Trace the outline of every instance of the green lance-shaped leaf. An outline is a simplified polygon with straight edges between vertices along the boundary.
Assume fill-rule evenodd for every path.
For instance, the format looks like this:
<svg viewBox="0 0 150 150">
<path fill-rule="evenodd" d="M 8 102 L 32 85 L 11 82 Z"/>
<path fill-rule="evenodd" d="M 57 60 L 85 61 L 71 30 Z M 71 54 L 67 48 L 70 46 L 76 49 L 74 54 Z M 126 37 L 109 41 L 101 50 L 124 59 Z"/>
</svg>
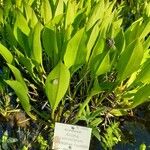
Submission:
<svg viewBox="0 0 150 150">
<path fill-rule="evenodd" d="M 37 65 L 42 65 L 42 53 L 41 38 L 41 31 L 43 27 L 42 26 L 39 22 L 38 22 L 35 27 L 33 32 L 32 43 L 32 58 L 39 64 Z"/>
<path fill-rule="evenodd" d="M 111 33 L 111 37 L 116 37 L 117 34 L 122 30 L 121 26 L 123 21 L 122 17 L 121 19 L 114 21 L 112 23 L 110 31 Z"/>
<path fill-rule="evenodd" d="M 142 83 L 149 84 L 150 82 L 150 59 L 148 59 L 143 65 L 140 72 L 137 77 L 136 81 L 141 81 Z"/>
<path fill-rule="evenodd" d="M 55 29 L 53 28 L 46 28 L 48 27 L 44 28 L 44 29 L 42 33 L 42 41 L 44 49 L 47 54 L 53 62 L 53 64 L 57 65 L 56 64 L 57 61 L 58 63 L 58 50 L 57 41 L 57 37 L 56 33 L 57 34 Z"/>
<path fill-rule="evenodd" d="M 67 29 L 67 27 L 73 23 L 75 17 L 76 9 L 76 5 L 77 5 L 75 1 L 68 1 L 67 6 L 66 14 L 65 19 L 65 29 Z"/>
<path fill-rule="evenodd" d="M 3 23 L 4 19 L 3 18 L 3 10 L 4 9 L 0 8 L 0 23 Z"/>
<path fill-rule="evenodd" d="M 93 47 L 94 47 L 95 44 L 99 34 L 99 23 L 97 23 L 93 28 L 88 41 L 87 46 L 87 55 L 86 60 L 87 62 L 89 58 Z"/>
<path fill-rule="evenodd" d="M 27 20 L 25 18 L 22 13 L 18 10 L 17 12 L 16 10 L 16 21 L 14 25 L 14 31 L 13 29 L 14 36 L 20 45 L 23 49 L 24 51 L 23 50 L 24 54 L 25 54 L 30 57 L 31 50 L 30 50 L 28 42 L 28 37 L 30 33 L 30 28 L 29 28 Z"/>
<path fill-rule="evenodd" d="M 102 53 L 105 47 L 106 42 L 104 38 L 103 37 L 99 35 L 97 40 L 95 44 L 94 45 L 92 52 L 89 59 L 89 65 L 95 58 L 95 57 Z"/>
<path fill-rule="evenodd" d="M 15 1 L 17 9 L 18 8 L 20 8 L 22 4 L 22 0 L 17 0 L 18 1 Z"/>
<path fill-rule="evenodd" d="M 146 144 L 142 143 L 139 148 L 139 150 L 146 150 L 146 146 L 147 148 Z"/>
<path fill-rule="evenodd" d="M 110 59 L 109 54 L 108 52 L 101 62 L 97 69 L 96 74 L 98 76 L 107 72 L 110 70 Z"/>
<path fill-rule="evenodd" d="M 146 21 L 144 25 L 144 22 L 141 27 L 141 32 L 140 39 L 141 39 L 145 40 L 145 38 L 150 32 L 150 22 L 148 20 L 147 23 Z"/>
<path fill-rule="evenodd" d="M 116 34 L 115 41 L 115 46 L 117 49 L 119 54 L 124 51 L 125 47 L 125 40 L 124 31 L 122 30 L 121 29 L 117 35 Z"/>
<path fill-rule="evenodd" d="M 9 15 L 10 11 L 10 10 L 13 6 L 12 1 L 8 0 L 4 0 L 2 1 L 3 3 L 3 8 L 2 6 L 3 10 L 4 14 L 3 14 L 6 19 Z"/>
<path fill-rule="evenodd" d="M 11 64 L 13 60 L 13 56 L 9 50 L 4 46 L 0 43 L 0 53 L 5 60 L 9 63 Z"/>
<path fill-rule="evenodd" d="M 64 6 L 64 1 L 62 0 L 60 2 L 59 0 L 56 8 L 55 15 L 56 16 L 63 14 Z"/>
<path fill-rule="evenodd" d="M 146 17 L 150 17 L 150 2 L 146 3 L 148 2 L 145 2 L 145 10 L 144 8 L 145 14 L 148 16 Z"/>
<path fill-rule="evenodd" d="M 144 50 L 149 49 L 150 45 L 150 36 L 144 41 L 143 48 Z"/>
<path fill-rule="evenodd" d="M 143 103 L 148 101 L 148 97 L 150 96 L 150 84 L 146 85 L 138 90 L 135 95 L 133 99 L 132 98 L 133 103 L 131 104 L 130 108 L 134 108 L 138 106 Z"/>
<path fill-rule="evenodd" d="M 126 48 L 121 55 L 117 66 L 118 74 L 118 80 L 122 81 L 123 80 L 130 76 L 132 73 L 139 69 L 143 56 L 144 52 L 143 53 L 143 48 L 141 43 L 138 38 L 137 40 L 136 40 L 127 46 Z"/>
<path fill-rule="evenodd" d="M 17 59 L 19 63 L 25 67 L 26 67 L 26 68 L 30 74 L 31 76 L 35 76 L 34 72 L 34 68 L 35 66 L 30 58 L 24 56 L 19 50 L 15 49 L 17 55 Z"/>
<path fill-rule="evenodd" d="M 18 28 L 27 36 L 29 35 L 30 31 L 30 29 L 28 25 L 27 21 L 23 15 L 20 11 L 16 11 L 17 16 L 16 17 L 16 21 L 14 27 L 14 34 L 17 40 L 20 40 L 16 37 L 18 37 L 17 34 L 18 30 L 17 32 Z"/>
<path fill-rule="evenodd" d="M 70 79 L 70 73 L 66 66 L 61 62 L 59 62 L 55 68 L 51 71 L 46 80 L 45 87 L 46 94 L 53 110 L 53 114 L 54 112 L 58 106 L 58 105 L 65 94 L 68 88 Z"/>
<path fill-rule="evenodd" d="M 34 28 L 38 21 L 38 20 L 34 11 L 32 8 L 32 6 L 31 8 L 28 4 L 24 4 L 25 12 L 25 13 L 27 20 L 28 23 L 31 28 Z"/>
<path fill-rule="evenodd" d="M 10 64 L 8 64 L 9 67 L 13 73 L 15 77 L 15 79 L 23 85 L 25 90 L 26 90 L 26 94 L 28 90 L 28 89 L 22 76 L 19 70 L 14 66 Z"/>
<path fill-rule="evenodd" d="M 25 111 L 32 119 L 36 119 L 35 116 L 34 116 L 30 113 L 31 109 L 31 106 L 29 102 L 28 92 L 24 86 L 21 82 L 17 81 L 6 80 L 5 82 L 13 89 L 18 97 L 21 104 Z"/>
<path fill-rule="evenodd" d="M 19 99 L 21 104 L 22 104 L 22 106 L 25 110 L 26 111 L 28 112 L 31 111 L 31 107 L 29 103 L 29 98 L 27 94 L 28 94 L 26 89 L 22 83 L 18 81 L 14 81 L 8 80 L 6 82 L 15 92 Z"/>
<path fill-rule="evenodd" d="M 78 54 L 79 53 L 77 52 L 82 50 L 80 49 L 79 48 L 81 44 L 82 41 L 83 43 L 82 36 L 83 38 L 84 28 L 82 28 L 82 29 L 78 31 L 68 43 L 66 51 L 64 57 L 64 61 L 65 65 L 69 68 L 75 64 L 79 64 L 80 63 L 76 61 L 77 57 L 81 59 L 83 56 L 79 56 Z M 79 62 L 79 59 L 78 60 Z"/>
<path fill-rule="evenodd" d="M 91 12 L 93 13 L 91 14 L 87 23 L 86 31 L 87 30 L 88 30 L 99 20 L 103 18 L 105 10 L 105 7 L 104 0 L 101 0 L 100 2 L 96 4 L 96 5 L 92 10 Z"/>
<path fill-rule="evenodd" d="M 44 22 L 44 24 L 48 23 L 52 18 L 52 12 L 49 0 L 45 0 L 41 1 L 42 5 L 41 6 L 41 17 L 43 18 Z"/>
<path fill-rule="evenodd" d="M 28 0 L 28 5 L 30 5 L 30 7 L 35 0 Z"/>
<path fill-rule="evenodd" d="M 109 52 L 105 52 L 101 54 L 99 54 L 99 55 L 95 57 L 96 58 L 92 60 L 94 61 L 90 64 L 90 68 L 92 72 L 92 73 L 94 76 L 98 76 L 105 73 L 109 71 L 111 66 L 110 63 L 110 61 Z"/>
<path fill-rule="evenodd" d="M 123 109 L 115 109 L 115 108 L 111 110 L 110 113 L 111 114 L 115 116 L 123 116 L 128 114 L 127 110 Z"/>
<path fill-rule="evenodd" d="M 140 31 L 141 27 L 140 25 L 143 20 L 143 18 L 141 18 L 139 19 L 132 23 L 132 24 L 125 32 L 125 36 L 126 44 L 128 45 L 134 41 L 134 40 L 138 38 L 140 33 L 141 33 L 141 29 Z"/>
<path fill-rule="evenodd" d="M 102 20 L 102 22 L 100 26 L 100 33 L 102 37 L 106 38 L 106 35 L 110 28 L 113 21 L 113 20 L 115 13 L 112 9 L 113 9 L 113 7 L 114 3 L 110 4 L 110 6 L 105 10 L 105 14 Z"/>
</svg>

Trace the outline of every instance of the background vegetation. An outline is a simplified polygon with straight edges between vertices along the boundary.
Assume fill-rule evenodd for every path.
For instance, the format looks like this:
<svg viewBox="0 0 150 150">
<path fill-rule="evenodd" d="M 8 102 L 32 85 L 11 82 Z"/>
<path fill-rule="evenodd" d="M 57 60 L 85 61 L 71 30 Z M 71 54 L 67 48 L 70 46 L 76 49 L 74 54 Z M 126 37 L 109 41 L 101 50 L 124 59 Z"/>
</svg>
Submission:
<svg viewBox="0 0 150 150">
<path fill-rule="evenodd" d="M 121 125 L 130 118 L 136 118 L 137 108 L 149 101 L 150 95 L 150 55 L 149 51 L 150 43 L 150 2 L 145 0 L 131 1 L 90 0 L 5 0 L 0 0 L 0 122 L 1 120 L 0 129 L 1 130 L 0 137 L 1 149 L 39 149 L 43 150 L 51 148 L 54 126 L 55 122 L 59 122 L 82 125 L 92 128 L 92 139 L 97 138 L 104 149 L 113 149 L 114 146 L 123 140 L 124 134 L 121 129 Z M 141 143 L 141 150 L 147 147 Z"/>
</svg>

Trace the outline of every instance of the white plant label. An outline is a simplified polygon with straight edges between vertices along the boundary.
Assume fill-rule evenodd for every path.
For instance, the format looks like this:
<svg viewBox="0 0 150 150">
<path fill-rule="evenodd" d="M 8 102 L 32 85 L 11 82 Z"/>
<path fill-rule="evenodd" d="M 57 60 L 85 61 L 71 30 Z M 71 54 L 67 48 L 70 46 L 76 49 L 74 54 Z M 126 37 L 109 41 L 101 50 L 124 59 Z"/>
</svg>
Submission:
<svg viewBox="0 0 150 150">
<path fill-rule="evenodd" d="M 56 150 L 89 150 L 91 135 L 91 133 L 92 129 L 90 128 L 74 125 L 65 124 L 61 123 L 55 123 L 54 137 L 53 144 L 53 149 Z"/>
</svg>

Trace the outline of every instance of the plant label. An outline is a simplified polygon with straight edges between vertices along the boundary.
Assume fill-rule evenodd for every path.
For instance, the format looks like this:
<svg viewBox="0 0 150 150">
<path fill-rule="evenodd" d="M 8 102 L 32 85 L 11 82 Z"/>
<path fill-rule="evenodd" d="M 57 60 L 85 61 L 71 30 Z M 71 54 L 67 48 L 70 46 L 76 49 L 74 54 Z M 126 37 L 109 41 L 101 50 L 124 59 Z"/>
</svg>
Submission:
<svg viewBox="0 0 150 150">
<path fill-rule="evenodd" d="M 74 125 L 65 124 L 61 123 L 55 123 L 54 137 L 53 144 L 53 149 L 56 150 L 89 150 L 90 141 L 91 137 L 91 133 L 92 129 L 90 128 Z"/>
</svg>

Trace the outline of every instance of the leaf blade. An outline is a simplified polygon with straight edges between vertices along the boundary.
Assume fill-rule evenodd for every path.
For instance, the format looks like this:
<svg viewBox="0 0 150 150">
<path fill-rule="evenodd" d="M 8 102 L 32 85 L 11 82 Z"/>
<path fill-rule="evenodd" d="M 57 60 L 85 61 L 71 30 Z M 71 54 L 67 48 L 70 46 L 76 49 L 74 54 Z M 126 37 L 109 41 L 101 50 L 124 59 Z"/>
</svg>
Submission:
<svg viewBox="0 0 150 150">
<path fill-rule="evenodd" d="M 31 110 L 31 106 L 29 102 L 29 98 L 27 94 L 28 94 L 27 91 L 22 84 L 23 83 L 18 82 L 20 81 L 15 81 L 8 80 L 4 81 L 14 90 L 19 99 L 22 106 L 26 112 L 30 112 Z"/>
<path fill-rule="evenodd" d="M 66 66 L 61 62 L 59 63 L 58 63 L 56 67 L 50 72 L 46 80 L 45 85 L 45 91 L 49 101 L 53 110 L 53 112 L 55 111 L 58 105 L 65 94 L 68 88 L 70 79 L 70 73 Z"/>
<path fill-rule="evenodd" d="M 80 44 L 81 40 L 82 42 L 83 31 L 84 33 L 84 28 L 82 28 L 82 29 L 78 31 L 68 43 L 64 57 L 64 61 L 65 65 L 69 68 L 75 64 L 76 63 L 79 63 L 77 62 L 76 62 L 76 58 L 80 56 L 77 56 Z"/>
<path fill-rule="evenodd" d="M 137 40 L 136 40 L 130 44 L 128 46 L 121 55 L 117 66 L 118 74 L 118 80 L 122 81 L 123 80 L 133 73 L 134 72 L 139 68 L 143 57 L 143 53 L 144 54 L 142 45 L 139 39 Z"/>
<path fill-rule="evenodd" d="M 7 62 L 11 64 L 13 60 L 13 56 L 9 50 L 3 45 L 0 43 L 0 53 Z"/>
</svg>

